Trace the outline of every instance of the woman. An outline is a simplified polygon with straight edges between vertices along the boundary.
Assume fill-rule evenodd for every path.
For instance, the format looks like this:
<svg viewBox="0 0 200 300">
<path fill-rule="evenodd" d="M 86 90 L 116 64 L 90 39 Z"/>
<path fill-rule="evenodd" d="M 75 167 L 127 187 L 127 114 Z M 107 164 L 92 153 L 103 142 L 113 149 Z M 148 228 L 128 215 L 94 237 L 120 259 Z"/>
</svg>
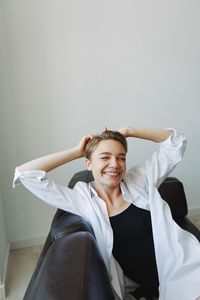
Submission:
<svg viewBox="0 0 200 300">
<path fill-rule="evenodd" d="M 117 299 L 136 299 L 131 294 L 135 296 L 139 290 L 135 287 L 142 286 L 146 299 L 175 300 L 195 300 L 200 294 L 200 249 L 198 241 L 191 235 L 180 229 L 172 220 L 170 210 L 165 202 L 161 200 L 157 188 L 182 158 L 186 145 L 186 140 L 182 134 L 178 134 L 172 129 L 138 129 L 130 127 L 125 127 L 117 131 L 106 130 L 100 135 L 83 137 L 79 144 L 72 149 L 49 155 L 24 164 L 16 168 L 14 186 L 20 182 L 33 193 L 48 203 L 58 208 L 78 214 L 84 217 L 93 227 L 99 248 L 111 278 L 111 282 Z M 95 181 L 89 184 L 81 182 L 77 183 L 73 190 L 56 184 L 46 177 L 46 173 L 73 160 L 85 157 L 87 169 L 92 171 Z M 140 138 L 153 141 L 158 143 L 158 149 L 146 163 L 143 167 L 136 167 L 126 172 L 127 137 Z M 128 285 L 133 282 L 137 283 L 134 287 L 135 292 L 128 294 Z"/>
</svg>

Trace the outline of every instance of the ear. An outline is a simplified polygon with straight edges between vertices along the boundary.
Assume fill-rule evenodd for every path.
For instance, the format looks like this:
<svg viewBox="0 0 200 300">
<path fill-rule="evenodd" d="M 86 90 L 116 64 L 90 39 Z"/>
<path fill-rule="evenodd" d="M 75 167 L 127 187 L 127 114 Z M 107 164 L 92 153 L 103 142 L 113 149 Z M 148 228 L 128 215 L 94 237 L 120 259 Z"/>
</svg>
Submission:
<svg viewBox="0 0 200 300">
<path fill-rule="evenodd" d="M 91 163 L 90 159 L 86 159 L 86 164 L 87 170 L 91 170 Z"/>
</svg>

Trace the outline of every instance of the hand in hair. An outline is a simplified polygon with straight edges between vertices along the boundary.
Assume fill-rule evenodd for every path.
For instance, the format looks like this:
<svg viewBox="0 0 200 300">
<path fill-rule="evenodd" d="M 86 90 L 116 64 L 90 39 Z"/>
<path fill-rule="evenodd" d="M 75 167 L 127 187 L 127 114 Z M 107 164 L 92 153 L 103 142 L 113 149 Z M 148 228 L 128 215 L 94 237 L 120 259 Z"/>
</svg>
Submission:
<svg viewBox="0 0 200 300">
<path fill-rule="evenodd" d="M 86 146 L 90 140 L 91 140 L 93 136 L 91 135 L 87 135 L 83 136 L 79 143 L 78 142 L 77 149 L 80 154 L 80 157 L 84 157 L 85 156 L 85 152 Z"/>
<path fill-rule="evenodd" d="M 129 132 L 131 128 L 132 127 L 128 127 L 126 126 L 124 127 L 119 130 L 118 131 L 126 138 L 130 136 L 130 132 Z"/>
</svg>

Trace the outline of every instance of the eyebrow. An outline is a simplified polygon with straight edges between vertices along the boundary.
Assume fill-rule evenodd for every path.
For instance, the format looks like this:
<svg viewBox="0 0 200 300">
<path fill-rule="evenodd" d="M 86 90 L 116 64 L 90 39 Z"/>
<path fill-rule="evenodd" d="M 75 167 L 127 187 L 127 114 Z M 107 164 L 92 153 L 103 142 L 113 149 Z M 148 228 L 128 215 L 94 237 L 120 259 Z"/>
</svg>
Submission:
<svg viewBox="0 0 200 300">
<path fill-rule="evenodd" d="M 103 153 L 99 153 L 99 155 L 113 155 L 109 152 L 101 152 Z M 119 153 L 118 156 L 126 156 L 126 154 L 124 153 Z"/>
</svg>

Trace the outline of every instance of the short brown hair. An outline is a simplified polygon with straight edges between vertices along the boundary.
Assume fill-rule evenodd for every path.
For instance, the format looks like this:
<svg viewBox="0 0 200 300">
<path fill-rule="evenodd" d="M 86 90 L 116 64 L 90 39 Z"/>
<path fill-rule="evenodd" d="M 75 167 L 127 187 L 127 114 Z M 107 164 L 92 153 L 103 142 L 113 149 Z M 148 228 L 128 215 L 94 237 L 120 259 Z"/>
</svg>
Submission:
<svg viewBox="0 0 200 300">
<path fill-rule="evenodd" d="M 87 143 L 85 151 L 85 157 L 89 160 L 92 153 L 95 149 L 97 145 L 100 141 L 107 140 L 115 140 L 119 142 L 123 145 L 124 148 L 126 153 L 127 153 L 128 148 L 127 144 L 127 140 L 126 139 L 120 132 L 116 131 L 109 130 L 105 130 L 100 134 L 94 135 L 91 140 Z"/>
</svg>

